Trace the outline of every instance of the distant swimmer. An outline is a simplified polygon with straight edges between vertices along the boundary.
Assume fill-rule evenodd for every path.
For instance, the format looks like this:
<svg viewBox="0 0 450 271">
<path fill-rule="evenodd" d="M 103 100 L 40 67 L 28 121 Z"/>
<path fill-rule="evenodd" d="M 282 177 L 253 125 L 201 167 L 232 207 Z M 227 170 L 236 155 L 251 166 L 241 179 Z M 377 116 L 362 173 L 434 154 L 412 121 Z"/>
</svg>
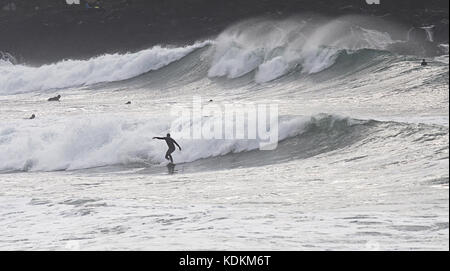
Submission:
<svg viewBox="0 0 450 271">
<path fill-rule="evenodd" d="M 153 137 L 153 139 L 165 140 L 169 148 L 166 154 L 165 158 L 171 162 L 173 165 L 173 159 L 171 155 L 175 150 L 175 145 L 178 146 L 178 147 L 181 152 L 181 148 L 177 142 L 173 139 L 172 139 L 170 134 L 168 133 L 166 137 Z"/>
<path fill-rule="evenodd" d="M 35 119 L 36 115 L 35 117 L 35 113 L 34 115 L 33 113 L 29 119 Z"/>
<path fill-rule="evenodd" d="M 59 103 L 61 96 L 62 95 L 58 95 L 55 97 L 49 98 L 48 101 L 58 101 Z"/>
<path fill-rule="evenodd" d="M 128 102 L 124 104 L 129 105 L 131 104 L 131 101 L 128 101 Z"/>
<path fill-rule="evenodd" d="M 425 59 L 423 59 L 421 65 L 422 66 L 427 66 L 428 64 Z"/>
</svg>

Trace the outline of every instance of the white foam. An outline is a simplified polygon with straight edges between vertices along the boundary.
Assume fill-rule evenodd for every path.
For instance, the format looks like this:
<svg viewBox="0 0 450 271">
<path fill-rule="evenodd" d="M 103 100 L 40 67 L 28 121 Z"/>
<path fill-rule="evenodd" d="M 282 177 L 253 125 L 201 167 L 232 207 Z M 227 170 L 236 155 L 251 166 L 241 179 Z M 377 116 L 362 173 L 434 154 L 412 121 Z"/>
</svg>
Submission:
<svg viewBox="0 0 450 271">
<path fill-rule="evenodd" d="M 303 66 L 302 72 L 309 74 L 317 73 L 324 70 L 328 68 L 334 64 L 338 55 L 338 50 L 330 48 L 324 48 L 321 50 L 314 50 L 310 52 L 304 52 L 304 56 L 302 60 L 302 68 Z"/>
<path fill-rule="evenodd" d="M 213 77 L 220 77 L 225 76 L 228 78 L 237 78 L 246 74 L 252 71 L 256 68 L 262 63 L 263 59 L 257 50 L 253 51 L 239 48 L 231 47 L 220 57 L 213 63 L 208 73 L 208 76 Z"/>
<path fill-rule="evenodd" d="M 255 76 L 255 81 L 258 83 L 262 83 L 274 80 L 284 75 L 288 72 L 290 67 L 289 65 L 283 57 L 278 56 L 262 64 L 258 67 L 258 70 Z"/>
<path fill-rule="evenodd" d="M 118 81 L 132 78 L 152 70 L 156 70 L 182 58 L 197 49 L 210 44 L 210 41 L 204 41 L 190 46 L 174 48 L 166 48 L 158 46 L 135 53 L 105 55 L 86 60 L 69 60 L 63 61 L 53 64 L 36 67 L 32 67 L 21 65 L 10 65 L 0 64 L 0 94 L 12 94 L 78 86 L 87 85 L 103 82 L 107 82 Z"/>
</svg>

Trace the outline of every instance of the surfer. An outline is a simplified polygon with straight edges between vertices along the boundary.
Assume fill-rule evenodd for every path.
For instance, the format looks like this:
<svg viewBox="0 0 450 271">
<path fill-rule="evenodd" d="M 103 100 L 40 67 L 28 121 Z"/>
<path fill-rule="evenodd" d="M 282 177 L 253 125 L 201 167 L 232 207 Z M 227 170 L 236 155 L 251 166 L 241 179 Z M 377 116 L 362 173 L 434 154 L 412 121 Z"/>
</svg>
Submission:
<svg viewBox="0 0 450 271">
<path fill-rule="evenodd" d="M 421 65 L 422 66 L 427 66 L 428 64 L 425 59 L 423 59 Z"/>
<path fill-rule="evenodd" d="M 32 120 L 30 119 L 35 119 L 35 114 L 32 114 L 30 118 L 28 119 Z"/>
<path fill-rule="evenodd" d="M 166 137 L 153 137 L 153 139 L 165 140 L 169 148 L 166 154 L 165 158 L 171 162 L 173 165 L 173 159 L 171 155 L 175 150 L 175 145 L 178 146 L 178 147 L 181 152 L 181 148 L 177 142 L 173 139 L 172 139 L 170 134 L 168 133 Z"/>
<path fill-rule="evenodd" d="M 58 95 L 55 97 L 49 98 L 48 101 L 58 101 L 59 103 L 61 96 L 62 95 Z"/>
</svg>

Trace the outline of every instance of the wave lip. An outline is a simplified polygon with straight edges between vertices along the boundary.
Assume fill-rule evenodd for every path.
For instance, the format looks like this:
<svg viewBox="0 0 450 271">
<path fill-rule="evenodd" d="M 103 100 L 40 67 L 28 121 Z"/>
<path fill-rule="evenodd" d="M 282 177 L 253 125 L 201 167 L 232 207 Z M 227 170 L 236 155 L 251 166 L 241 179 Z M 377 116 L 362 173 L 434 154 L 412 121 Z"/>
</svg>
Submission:
<svg viewBox="0 0 450 271">
<path fill-rule="evenodd" d="M 202 41 L 189 46 L 174 48 L 167 48 L 158 46 L 145 50 L 134 53 L 120 54 L 108 54 L 86 60 L 66 60 L 53 64 L 36 67 L 31 67 L 23 65 L 15 65 L 4 63 L 4 65 L 0 65 L 0 94 L 14 94 L 72 87 L 95 84 L 97 83 L 119 81 L 129 79 L 153 70 L 157 70 L 178 60 L 198 49 L 211 44 L 211 41 Z"/>
</svg>

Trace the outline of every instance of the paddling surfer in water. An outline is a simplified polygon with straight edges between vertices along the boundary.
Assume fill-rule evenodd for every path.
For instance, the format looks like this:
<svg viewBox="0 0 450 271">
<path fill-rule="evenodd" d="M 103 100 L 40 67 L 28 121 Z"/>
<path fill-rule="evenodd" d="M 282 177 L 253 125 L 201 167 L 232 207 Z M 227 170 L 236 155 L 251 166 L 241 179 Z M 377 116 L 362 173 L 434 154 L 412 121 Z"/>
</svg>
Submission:
<svg viewBox="0 0 450 271">
<path fill-rule="evenodd" d="M 166 137 L 154 137 L 153 139 L 165 140 L 169 148 L 166 154 L 165 158 L 171 162 L 173 165 L 173 159 L 171 155 L 175 150 L 175 144 L 179 149 L 181 152 L 181 148 L 177 142 L 173 139 L 172 139 L 170 134 L 168 133 Z"/>
</svg>

